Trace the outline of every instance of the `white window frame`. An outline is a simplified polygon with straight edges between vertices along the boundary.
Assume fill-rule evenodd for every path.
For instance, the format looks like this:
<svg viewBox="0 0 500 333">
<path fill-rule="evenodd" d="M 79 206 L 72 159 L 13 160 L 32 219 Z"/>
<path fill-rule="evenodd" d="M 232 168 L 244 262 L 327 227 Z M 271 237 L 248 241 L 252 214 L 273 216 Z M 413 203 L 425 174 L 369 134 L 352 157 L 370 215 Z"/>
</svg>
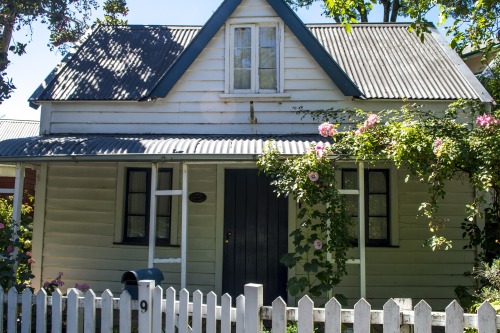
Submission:
<svg viewBox="0 0 500 333">
<path fill-rule="evenodd" d="M 284 93 L 284 25 L 282 21 L 274 18 L 256 18 L 251 20 L 239 18 L 241 19 L 231 19 L 226 23 L 225 32 L 225 90 L 222 97 L 242 97 L 254 95 L 256 96 L 263 95 L 272 96 L 279 95 Z M 259 89 L 258 84 L 258 27 L 276 27 L 277 57 L 276 79 L 277 83 L 277 90 Z M 248 27 L 252 28 L 252 58 L 251 81 L 251 89 L 233 89 L 234 77 L 233 62 L 234 56 L 234 28 Z"/>
<path fill-rule="evenodd" d="M 118 163 L 116 194 L 115 225 L 114 240 L 115 245 L 148 247 L 148 244 L 142 245 L 132 245 L 123 243 L 124 238 L 125 212 L 127 169 L 130 168 L 151 168 L 151 163 Z M 180 244 L 179 240 L 180 218 L 179 216 L 181 200 L 180 196 L 172 196 L 171 210 L 170 243 L 169 245 L 160 247 L 177 246 Z M 160 168 L 167 168 L 172 169 L 172 188 L 175 189 L 180 188 L 181 177 L 180 176 L 180 164 L 176 163 L 165 163 L 157 165 Z"/>
</svg>

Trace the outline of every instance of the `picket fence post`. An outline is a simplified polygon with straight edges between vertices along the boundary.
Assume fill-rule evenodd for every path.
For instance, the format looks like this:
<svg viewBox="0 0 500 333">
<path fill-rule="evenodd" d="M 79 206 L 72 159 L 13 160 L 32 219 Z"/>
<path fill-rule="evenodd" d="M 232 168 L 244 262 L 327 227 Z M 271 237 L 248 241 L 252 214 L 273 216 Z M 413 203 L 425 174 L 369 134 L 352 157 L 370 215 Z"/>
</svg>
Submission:
<svg viewBox="0 0 500 333">
<path fill-rule="evenodd" d="M 131 333 L 131 297 L 128 291 L 124 290 L 120 295 L 119 316 L 120 317 L 119 322 L 119 333 Z"/>
<path fill-rule="evenodd" d="M 188 324 L 189 322 L 188 313 L 189 293 L 186 289 L 182 289 L 179 294 L 179 306 L 178 323 L 178 327 L 179 333 L 189 333 L 190 328 Z"/>
<path fill-rule="evenodd" d="M 51 324 L 52 329 L 51 333 L 61 333 L 62 331 L 62 299 L 63 299 L 61 291 L 57 288 L 52 294 L 52 326 Z"/>
<path fill-rule="evenodd" d="M 84 333 L 94 333 L 96 330 L 96 307 L 95 302 L 96 296 L 92 289 L 86 292 L 84 299 Z"/>
<path fill-rule="evenodd" d="M 30 333 L 31 331 L 32 317 L 32 313 L 33 295 L 30 289 L 26 288 L 22 293 L 21 319 L 21 332 L 24 333 Z"/>
<path fill-rule="evenodd" d="M 463 333 L 464 327 L 463 321 L 464 313 L 458 302 L 454 300 L 447 306 L 445 310 L 446 316 L 446 327 L 445 329 L 446 333 Z"/>
<path fill-rule="evenodd" d="M 371 313 L 371 306 L 365 299 L 361 298 L 354 306 L 354 333 L 370 333 Z"/>
<path fill-rule="evenodd" d="M 163 290 L 160 285 L 154 288 L 153 297 L 153 313 L 152 332 L 157 333 L 161 333 L 162 331 L 162 314 L 164 310 L 163 307 Z"/>
<path fill-rule="evenodd" d="M 342 324 L 341 317 L 341 305 L 335 298 L 331 298 L 325 306 L 325 332 L 337 333 L 341 333 L 341 328 Z"/>
<path fill-rule="evenodd" d="M 236 300 L 236 333 L 245 333 L 245 296 L 243 295 L 239 295 Z"/>
<path fill-rule="evenodd" d="M 155 281 L 151 280 L 142 280 L 138 282 L 138 302 L 139 306 L 138 313 L 138 319 L 139 333 L 150 333 L 152 328 L 152 302 L 153 290 L 155 285 Z"/>
<path fill-rule="evenodd" d="M 216 333 L 217 322 L 216 317 L 217 296 L 214 292 L 210 292 L 207 296 L 206 301 L 207 308 L 206 321 L 206 332 L 209 333 Z M 221 316 L 222 318 L 222 313 L 224 309 L 221 308 Z M 225 305 L 222 302 L 222 298 L 221 300 L 221 306 Z M 222 319 L 221 317 L 221 321 L 222 323 Z"/>
<path fill-rule="evenodd" d="M 7 331 L 8 333 L 12 333 L 17 332 L 17 313 L 18 293 L 15 287 L 11 287 L 8 293 L 8 297 L 7 318 Z"/>
<path fill-rule="evenodd" d="M 169 287 L 166 292 L 166 303 L 165 326 L 165 332 L 168 333 L 175 333 L 176 319 L 175 306 L 176 296 L 176 292 L 174 288 L 170 287 Z"/>
<path fill-rule="evenodd" d="M 263 305 L 263 284 L 247 284 L 244 286 L 245 302 L 245 318 L 244 322 L 245 328 L 245 333 L 253 333 L 262 332 L 262 321 L 260 315 L 260 310 Z"/>
<path fill-rule="evenodd" d="M 414 333 L 432 333 L 432 310 L 430 306 L 426 302 L 422 300 L 415 306 L 414 311 Z"/>
<path fill-rule="evenodd" d="M 272 303 L 272 333 L 286 333 L 287 325 L 286 304 L 282 298 L 278 296 Z"/>
<path fill-rule="evenodd" d="M 227 293 L 222 296 L 221 301 L 221 333 L 231 333 L 231 315 L 232 297 L 228 294 Z"/>
<path fill-rule="evenodd" d="M 36 298 L 36 332 L 46 332 L 47 328 L 47 295 L 46 290 L 42 289 L 37 293 Z"/>
<path fill-rule="evenodd" d="M 494 308 L 489 303 L 485 301 L 481 305 L 478 309 L 478 333 L 492 333 L 496 332 L 496 312 Z"/>
<path fill-rule="evenodd" d="M 101 314 L 101 333 L 112 333 L 113 329 L 113 295 L 109 289 L 107 289 L 102 293 Z"/>
<path fill-rule="evenodd" d="M 4 316 L 4 299 L 5 295 L 4 291 L 2 287 L 0 287 L 0 305 L 1 303 L 0 310 L 0 318 L 2 318 L 2 320 L 0 320 L 0 332 L 3 332 L 4 330 L 4 326 L 3 328 L 4 322 L 3 320 Z"/>
<path fill-rule="evenodd" d="M 314 327 L 313 314 L 314 302 L 310 299 L 308 295 L 305 295 L 299 300 L 298 305 L 298 333 L 313 333 Z"/>
</svg>

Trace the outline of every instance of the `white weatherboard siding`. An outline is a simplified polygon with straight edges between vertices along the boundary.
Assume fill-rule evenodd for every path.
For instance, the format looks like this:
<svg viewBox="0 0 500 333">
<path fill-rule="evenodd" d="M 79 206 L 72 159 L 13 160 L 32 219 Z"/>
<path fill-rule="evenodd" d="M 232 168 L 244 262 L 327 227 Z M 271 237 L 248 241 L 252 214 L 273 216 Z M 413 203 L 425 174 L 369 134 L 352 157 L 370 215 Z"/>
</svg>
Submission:
<svg viewBox="0 0 500 333">
<path fill-rule="evenodd" d="M 147 246 L 122 245 L 114 243 L 115 235 L 115 207 L 123 197 L 116 193 L 117 183 L 118 163 L 50 163 L 48 169 L 48 175 L 43 246 L 43 257 L 41 283 L 54 279 L 59 272 L 64 272 L 65 288 L 73 287 L 75 283 L 87 283 L 95 290 L 111 289 L 114 293 L 121 290 L 121 277 L 124 272 L 133 269 L 147 268 Z M 215 183 L 216 177 L 215 166 L 192 166 L 190 170 L 190 191 L 200 191 L 207 194 L 207 200 L 201 204 L 189 203 L 190 219 L 189 217 L 188 242 L 187 285 L 191 290 L 199 289 L 206 293 L 214 289 L 215 261 Z M 165 277 L 164 285 L 180 287 L 180 264 L 161 264 L 156 267 L 161 269 Z M 157 247 L 157 256 L 161 258 L 172 257 L 180 257 L 180 247 Z M 179 241 L 181 231 L 179 227 L 178 232 Z"/>
<path fill-rule="evenodd" d="M 144 268 L 147 264 L 147 247 L 115 244 L 115 207 L 123 198 L 116 192 L 119 163 L 51 163 L 48 167 L 48 178 L 46 196 L 43 254 L 41 282 L 54 279 L 60 271 L 64 272 L 65 289 L 77 283 L 87 282 L 96 292 L 110 288 L 114 293 L 121 290 L 121 276 L 126 270 Z M 424 298 L 436 309 L 443 307 L 454 297 L 453 288 L 459 285 L 471 286 L 473 282 L 461 275 L 472 268 L 473 251 L 462 250 L 463 241 L 459 224 L 463 219 L 464 205 L 472 195 L 467 186 L 458 181 L 450 184 L 447 189 L 447 199 L 442 203 L 440 213 L 456 222 L 447 226 L 445 234 L 455 241 L 452 250 L 432 252 L 429 248 L 422 247 L 422 241 L 429 236 L 425 222 L 416 222 L 414 217 L 420 203 L 427 195 L 426 187 L 416 183 L 404 183 L 404 176 L 400 172 L 398 183 L 398 204 L 399 247 L 367 248 L 367 297 L 374 306 L 382 305 L 389 297 L 412 297 L 417 301 Z M 202 203 L 189 203 L 187 284 L 190 290 L 200 289 L 205 293 L 219 288 L 221 281 L 217 281 L 221 261 L 216 263 L 216 238 L 223 240 L 223 230 L 216 228 L 217 220 L 217 169 L 217 165 L 190 165 L 189 170 L 189 192 L 204 192 L 208 199 Z M 342 293 L 352 301 L 359 298 L 359 267 L 352 264 L 349 274 L 335 293 Z M 157 265 L 165 276 L 163 286 L 180 287 L 180 265 L 174 264 Z M 157 248 L 157 257 L 180 257 L 180 247 Z M 301 268 L 297 268 L 296 274 L 300 275 Z M 181 231 L 179 227 L 178 232 L 179 242 Z M 34 248 L 40 248 L 39 244 L 34 244 Z M 221 178 L 219 185 L 224 184 Z"/>
</svg>

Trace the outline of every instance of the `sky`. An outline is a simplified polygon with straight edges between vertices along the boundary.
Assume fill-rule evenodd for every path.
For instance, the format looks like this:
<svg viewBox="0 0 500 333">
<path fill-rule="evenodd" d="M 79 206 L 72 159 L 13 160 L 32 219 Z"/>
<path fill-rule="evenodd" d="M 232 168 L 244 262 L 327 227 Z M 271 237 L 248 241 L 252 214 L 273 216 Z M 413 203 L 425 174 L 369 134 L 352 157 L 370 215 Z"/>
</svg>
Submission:
<svg viewBox="0 0 500 333">
<path fill-rule="evenodd" d="M 39 23 L 35 23 L 30 31 L 26 30 L 18 31 L 14 34 L 14 40 L 23 42 L 30 41 L 27 47 L 27 53 L 21 56 L 11 55 L 11 63 L 7 71 L 8 75 L 13 78 L 14 84 L 17 88 L 10 99 L 0 104 L 0 118 L 7 119 L 39 120 L 40 111 L 29 107 L 28 99 L 35 90 L 62 59 L 62 55 L 58 52 L 50 50 L 47 45 L 49 38 L 47 27 Z M 203 25 L 222 2 L 221 0 L 128 0 L 129 13 L 126 18 L 129 24 L 175 25 Z M 333 22 L 330 18 L 320 15 L 323 11 L 319 1 L 307 9 L 300 9 L 297 13 L 304 23 L 318 23 Z M 382 15 L 380 11 L 374 11 L 370 16 L 371 22 L 382 21 Z M 102 11 L 95 12 L 95 17 L 102 17 Z"/>
</svg>

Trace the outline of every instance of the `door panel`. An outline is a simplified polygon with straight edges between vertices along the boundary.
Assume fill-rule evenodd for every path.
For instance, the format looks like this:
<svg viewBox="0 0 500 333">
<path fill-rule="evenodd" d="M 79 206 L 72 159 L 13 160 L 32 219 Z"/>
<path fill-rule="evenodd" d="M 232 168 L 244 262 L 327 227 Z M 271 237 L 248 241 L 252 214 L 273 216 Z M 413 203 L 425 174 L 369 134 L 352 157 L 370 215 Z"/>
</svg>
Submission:
<svg viewBox="0 0 500 333">
<path fill-rule="evenodd" d="M 270 305 L 275 298 L 280 296 L 286 300 L 286 290 L 287 268 L 278 261 L 287 252 L 288 220 L 288 202 L 286 198 L 277 198 L 268 178 L 258 174 L 257 169 L 226 169 L 225 174 L 224 227 L 225 242 L 224 247 L 223 276 L 223 293 L 229 293 L 234 299 L 243 292 L 245 283 L 260 283 L 264 285 L 264 303 Z"/>
</svg>

